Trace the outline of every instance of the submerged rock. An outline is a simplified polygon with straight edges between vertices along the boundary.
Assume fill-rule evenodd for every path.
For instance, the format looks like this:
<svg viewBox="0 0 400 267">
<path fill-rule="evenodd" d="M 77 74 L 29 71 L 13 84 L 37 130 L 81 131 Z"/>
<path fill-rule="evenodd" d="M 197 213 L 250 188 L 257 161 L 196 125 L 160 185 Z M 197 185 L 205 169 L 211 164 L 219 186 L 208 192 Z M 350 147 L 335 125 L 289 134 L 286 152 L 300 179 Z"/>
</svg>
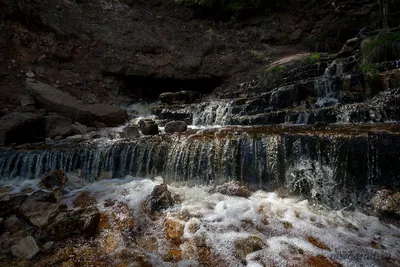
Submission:
<svg viewBox="0 0 400 267">
<path fill-rule="evenodd" d="M 246 187 L 242 185 L 238 182 L 237 181 L 233 181 L 224 184 L 220 186 L 217 186 L 216 191 L 217 192 L 218 192 L 225 195 L 242 197 L 247 198 L 251 196 L 252 194 L 252 192 Z"/>
<path fill-rule="evenodd" d="M 29 260 L 35 256 L 40 250 L 36 243 L 35 239 L 31 236 L 27 237 L 11 247 L 11 252 L 14 256 L 19 258 L 20 259 L 24 259 Z"/>
<path fill-rule="evenodd" d="M 137 127 L 133 127 L 129 126 L 130 127 L 125 127 L 123 133 L 124 134 L 124 138 L 136 138 L 140 137 L 139 129 Z"/>
<path fill-rule="evenodd" d="M 92 105 L 79 103 L 77 99 L 74 97 L 49 85 L 28 78 L 26 83 L 28 92 L 29 92 L 38 104 L 50 111 L 53 111 L 86 125 L 93 125 L 96 120 L 105 124 L 108 126 L 116 126 L 122 124 L 127 120 L 128 116 L 126 111 L 122 109 L 105 104 L 94 104 Z"/>
<path fill-rule="evenodd" d="M 43 117 L 39 115 L 32 113 L 22 113 L 14 112 L 6 115 L 0 118 L 0 146 L 8 145 L 13 143 L 17 143 L 19 144 L 33 142 L 44 139 L 45 133 L 45 125 Z"/>
<path fill-rule="evenodd" d="M 250 236 L 244 239 L 240 239 L 235 242 L 235 253 L 237 257 L 241 260 L 243 264 L 246 264 L 246 256 L 249 254 L 262 249 L 265 247 L 265 244 L 259 237 L 255 236 Z"/>
<path fill-rule="evenodd" d="M 187 129 L 187 123 L 183 121 L 171 121 L 173 122 L 168 122 L 165 126 L 165 132 L 171 133 L 176 132 L 185 132 Z"/>
<path fill-rule="evenodd" d="M 140 120 L 139 123 L 140 128 L 141 132 L 145 135 L 157 135 L 159 132 L 158 126 L 154 120 L 148 119 L 143 119 L 145 120 Z"/>
</svg>

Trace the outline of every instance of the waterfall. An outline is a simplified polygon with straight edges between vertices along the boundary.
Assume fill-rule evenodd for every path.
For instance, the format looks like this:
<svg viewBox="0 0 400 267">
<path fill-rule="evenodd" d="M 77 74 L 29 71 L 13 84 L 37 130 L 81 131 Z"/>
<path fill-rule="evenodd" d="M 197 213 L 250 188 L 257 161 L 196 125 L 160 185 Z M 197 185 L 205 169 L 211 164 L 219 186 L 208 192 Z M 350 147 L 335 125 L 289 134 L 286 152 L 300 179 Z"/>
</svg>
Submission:
<svg viewBox="0 0 400 267">
<path fill-rule="evenodd" d="M 193 125 L 202 125 L 206 126 L 215 125 L 223 126 L 225 125 L 229 125 L 232 114 L 232 101 L 226 101 L 220 100 L 222 101 L 203 102 L 192 107 L 194 108 L 193 115 Z"/>
<path fill-rule="evenodd" d="M 196 134 L 185 136 L 164 136 L 148 137 L 129 142 L 118 142 L 108 146 L 94 145 L 85 147 L 36 150 L 23 149 L 19 150 L 11 149 L 0 152 L 0 179 L 31 178 L 39 178 L 46 172 L 59 169 L 69 173 L 75 173 L 89 181 L 106 178 L 123 177 L 127 175 L 142 177 L 154 177 L 160 175 L 168 182 L 183 182 L 189 184 L 218 184 L 231 180 L 238 180 L 254 188 L 261 188 L 272 190 L 290 185 L 296 185 L 295 188 L 307 181 L 312 190 L 311 194 L 315 197 L 322 195 L 330 196 L 333 191 L 327 190 L 335 184 L 335 193 L 351 190 L 356 191 L 370 185 L 391 185 L 400 178 L 400 166 L 393 164 L 400 156 L 400 137 L 396 134 L 372 133 L 362 133 L 357 134 L 339 129 L 324 133 L 310 132 L 295 128 L 284 131 L 273 128 L 252 127 L 254 128 L 231 128 L 200 131 Z M 294 174 L 297 180 L 292 180 Z"/>
</svg>

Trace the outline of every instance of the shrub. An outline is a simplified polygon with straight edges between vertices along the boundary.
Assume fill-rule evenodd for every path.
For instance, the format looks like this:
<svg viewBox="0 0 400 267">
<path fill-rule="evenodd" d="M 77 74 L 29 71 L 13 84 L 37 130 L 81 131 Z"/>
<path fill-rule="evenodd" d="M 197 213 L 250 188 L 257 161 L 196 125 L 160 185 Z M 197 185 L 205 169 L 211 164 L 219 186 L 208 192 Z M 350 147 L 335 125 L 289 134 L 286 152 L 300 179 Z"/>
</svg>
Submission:
<svg viewBox="0 0 400 267">
<path fill-rule="evenodd" d="M 382 33 L 374 37 L 364 40 L 361 46 L 362 60 L 362 64 L 368 64 L 381 62 L 393 60 L 400 58 L 400 35 L 399 31 L 394 33 Z"/>
<path fill-rule="evenodd" d="M 302 64 L 306 65 L 313 64 L 319 61 L 321 56 L 320 53 L 313 53 L 309 55 L 304 57 L 302 60 Z"/>
<path fill-rule="evenodd" d="M 262 77 L 262 82 L 265 88 L 268 89 L 272 89 L 281 83 L 286 74 L 287 70 L 287 66 L 278 65 L 276 66 L 272 66 L 263 70 Z"/>
</svg>

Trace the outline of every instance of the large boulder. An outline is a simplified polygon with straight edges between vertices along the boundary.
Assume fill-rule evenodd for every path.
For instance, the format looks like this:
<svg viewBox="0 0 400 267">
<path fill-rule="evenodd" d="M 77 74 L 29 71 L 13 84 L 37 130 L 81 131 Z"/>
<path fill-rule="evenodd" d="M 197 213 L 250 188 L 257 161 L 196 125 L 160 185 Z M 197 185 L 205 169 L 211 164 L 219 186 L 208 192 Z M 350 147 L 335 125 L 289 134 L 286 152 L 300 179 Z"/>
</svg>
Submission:
<svg viewBox="0 0 400 267">
<path fill-rule="evenodd" d="M 168 122 L 165 126 L 165 132 L 171 133 L 176 132 L 185 132 L 187 129 L 187 123 L 183 121 L 171 121 L 173 122 Z"/>
<path fill-rule="evenodd" d="M 182 91 L 178 92 L 169 92 L 160 94 L 159 98 L 162 103 L 171 104 L 190 104 L 192 103 L 201 97 L 201 94 L 197 92 L 193 91 Z"/>
<path fill-rule="evenodd" d="M 154 120 L 149 119 L 139 120 L 139 125 L 141 132 L 145 135 L 157 135 L 159 132 L 158 126 Z"/>
<path fill-rule="evenodd" d="M 47 226 L 49 222 L 50 218 L 54 217 L 57 213 L 59 208 L 59 204 L 55 203 L 56 199 L 52 193 L 40 190 L 35 192 L 27 198 L 19 208 L 19 214 L 24 218 L 30 222 L 30 224 L 35 226 L 39 228 L 43 228 Z"/>
<path fill-rule="evenodd" d="M 0 118 L 0 145 L 8 145 L 13 143 L 17 143 L 19 144 L 33 142 L 44 139 L 45 133 L 45 125 L 43 117 L 39 115 L 32 113 L 22 113 L 14 112 L 6 115 Z"/>
<path fill-rule="evenodd" d="M 62 136 L 64 137 L 69 136 L 73 134 L 72 125 L 72 119 L 57 115 L 58 114 L 51 114 L 47 116 L 46 115 L 45 119 L 46 137 L 53 138 L 58 136 Z"/>
<path fill-rule="evenodd" d="M 36 243 L 35 239 L 31 236 L 28 236 L 20 241 L 20 242 L 16 244 L 11 247 L 11 253 L 16 257 L 20 259 L 29 260 L 35 256 L 40 250 Z"/>
<path fill-rule="evenodd" d="M 57 89 L 54 87 L 32 79 L 27 79 L 26 85 L 28 91 L 35 100 L 36 103 L 50 111 L 53 111 L 67 117 L 86 125 L 95 126 L 94 122 L 97 121 L 101 122 L 108 126 L 116 126 L 122 124 L 127 120 L 128 116 L 127 112 L 125 110 L 105 104 L 94 104 L 92 105 L 79 103 L 76 98 L 67 93 Z"/>
</svg>

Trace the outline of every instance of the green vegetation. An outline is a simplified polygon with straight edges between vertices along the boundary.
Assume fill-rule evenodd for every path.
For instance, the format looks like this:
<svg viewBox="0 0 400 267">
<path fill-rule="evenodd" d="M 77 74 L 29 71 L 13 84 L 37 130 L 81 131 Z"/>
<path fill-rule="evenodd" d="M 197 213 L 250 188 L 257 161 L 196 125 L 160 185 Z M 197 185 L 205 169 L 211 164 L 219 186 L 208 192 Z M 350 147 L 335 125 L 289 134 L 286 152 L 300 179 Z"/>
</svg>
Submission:
<svg viewBox="0 0 400 267">
<path fill-rule="evenodd" d="M 400 58 L 400 35 L 399 31 L 394 33 L 382 33 L 374 37 L 364 40 L 361 46 L 361 52 L 362 56 L 361 61 L 361 69 L 365 76 L 368 81 L 373 81 L 377 79 L 379 73 L 377 63 L 382 62 L 398 59 Z"/>
<path fill-rule="evenodd" d="M 276 66 L 272 66 L 267 68 L 263 70 L 262 77 L 262 82 L 266 89 L 271 89 L 275 87 L 280 84 L 285 76 L 287 71 L 287 66 L 278 65 Z"/>
<path fill-rule="evenodd" d="M 396 32 L 394 33 L 381 33 L 374 37 L 367 39 L 363 42 L 361 46 L 362 58 L 362 63 L 365 64 L 375 63 L 393 60 L 400 58 L 400 32 Z"/>
<path fill-rule="evenodd" d="M 313 64 L 319 61 L 321 57 L 320 53 L 313 53 L 309 55 L 304 57 L 302 60 L 302 64 L 306 65 Z"/>
<path fill-rule="evenodd" d="M 251 51 L 251 54 L 255 60 L 261 63 L 267 60 L 268 58 L 263 52 L 255 51 Z"/>
</svg>

